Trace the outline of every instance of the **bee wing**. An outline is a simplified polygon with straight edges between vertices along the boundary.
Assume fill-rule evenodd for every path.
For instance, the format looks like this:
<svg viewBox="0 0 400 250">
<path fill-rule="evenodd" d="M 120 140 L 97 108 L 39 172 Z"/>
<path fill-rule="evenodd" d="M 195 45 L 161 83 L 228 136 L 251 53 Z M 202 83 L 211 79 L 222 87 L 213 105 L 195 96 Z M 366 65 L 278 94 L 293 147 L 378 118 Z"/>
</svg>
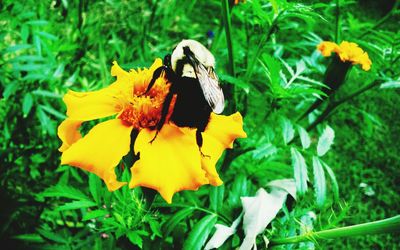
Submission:
<svg viewBox="0 0 400 250">
<path fill-rule="evenodd" d="M 219 114 L 223 112 L 224 108 L 224 97 L 223 92 L 219 84 L 219 80 L 212 67 L 207 68 L 202 64 L 198 62 L 196 69 L 196 74 L 203 92 L 205 98 L 214 113 Z"/>
</svg>

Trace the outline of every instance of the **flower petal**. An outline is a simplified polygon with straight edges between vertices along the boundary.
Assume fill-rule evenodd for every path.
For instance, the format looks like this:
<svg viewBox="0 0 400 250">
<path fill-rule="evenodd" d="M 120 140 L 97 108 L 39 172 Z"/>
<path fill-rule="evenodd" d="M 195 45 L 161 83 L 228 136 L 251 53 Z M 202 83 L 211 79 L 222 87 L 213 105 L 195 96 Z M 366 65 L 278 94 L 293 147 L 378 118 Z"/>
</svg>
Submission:
<svg viewBox="0 0 400 250">
<path fill-rule="evenodd" d="M 126 126 L 120 119 L 113 119 L 98 124 L 91 129 L 87 135 L 70 146 L 67 150 L 63 152 L 61 159 L 61 164 L 68 164 L 86 170 L 95 174 L 104 180 L 109 190 L 114 191 L 127 183 L 117 181 L 114 170 L 121 158 L 129 152 L 130 146 L 130 136 L 132 128 L 131 126 Z"/>
<path fill-rule="evenodd" d="M 243 129 L 243 121 L 242 117 L 239 112 L 237 112 L 229 116 L 219 115 L 212 113 L 210 119 L 209 123 L 204 133 L 202 133 L 203 137 L 203 141 L 202 152 L 210 157 L 202 157 L 201 161 L 203 169 L 207 172 L 207 177 L 212 185 L 217 186 L 223 184 L 216 170 L 215 165 L 225 149 L 233 147 L 233 141 L 237 138 L 243 138 L 247 137 L 247 136 Z"/>
<path fill-rule="evenodd" d="M 67 116 L 72 119 L 85 121 L 97 119 L 113 115 L 121 111 L 125 102 L 128 102 L 129 98 L 132 96 L 134 79 L 139 78 L 136 71 L 126 72 L 115 62 L 111 69 L 111 75 L 117 77 L 117 79 L 114 83 L 107 87 L 97 91 L 85 92 L 77 92 L 70 90 L 67 92 L 63 99 L 67 107 Z"/>
<path fill-rule="evenodd" d="M 58 130 L 58 137 L 61 139 L 62 143 L 61 147 L 59 149 L 60 152 L 63 152 L 68 149 L 71 145 L 77 141 L 82 137 L 79 131 L 79 127 L 81 126 L 82 122 L 83 121 L 68 119 L 68 118 L 65 120 L 59 125 Z"/>
<path fill-rule="evenodd" d="M 154 137 L 156 131 L 151 131 L 147 129 L 141 130 L 135 142 L 135 152 L 140 152 L 140 159 L 135 162 L 131 169 L 132 174 L 132 178 L 129 184 L 130 189 L 137 186 L 143 186 L 157 190 L 160 194 L 168 203 L 172 203 L 172 197 L 174 193 L 182 190 L 197 190 L 202 184 L 208 184 L 205 171 L 201 167 L 201 156 L 196 141 L 195 130 L 187 128 L 180 128 L 173 124 L 166 123 L 153 142 L 149 143 Z"/>
<path fill-rule="evenodd" d="M 330 56 L 332 52 L 336 52 L 336 54 L 339 47 L 336 43 L 327 41 L 324 41 L 319 44 L 318 44 L 317 48 L 321 53 L 324 57 L 326 57 Z"/>
<path fill-rule="evenodd" d="M 82 93 L 69 90 L 65 95 L 63 99 L 67 107 L 67 116 L 72 119 L 77 120 L 87 121 L 110 116 L 116 114 L 123 108 L 118 105 L 118 101 L 115 90 L 109 86 L 109 87 L 96 91 Z"/>
</svg>

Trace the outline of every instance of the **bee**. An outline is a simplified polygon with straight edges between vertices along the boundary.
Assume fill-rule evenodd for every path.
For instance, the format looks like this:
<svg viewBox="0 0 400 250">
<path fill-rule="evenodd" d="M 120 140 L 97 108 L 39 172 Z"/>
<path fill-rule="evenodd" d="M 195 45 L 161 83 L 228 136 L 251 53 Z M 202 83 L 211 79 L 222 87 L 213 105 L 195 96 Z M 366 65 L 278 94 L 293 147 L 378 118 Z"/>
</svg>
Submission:
<svg viewBox="0 0 400 250">
<path fill-rule="evenodd" d="M 157 131 L 150 143 L 156 139 L 158 133 L 162 128 L 165 122 L 173 96 L 176 95 L 176 100 L 169 120 L 181 127 L 185 127 L 196 128 L 196 142 L 199 148 L 201 155 L 205 156 L 201 150 L 203 142 L 202 133 L 208 125 L 211 112 L 218 114 L 222 113 L 224 109 L 224 95 L 215 72 L 215 59 L 211 52 L 200 43 L 194 40 L 182 40 L 175 48 L 172 52 L 164 57 L 163 65 L 154 71 L 152 79 L 149 84 L 146 93 L 151 89 L 157 79 L 162 75 L 166 78 L 171 85 L 168 93 L 165 98 L 163 104 L 161 117 L 155 128 Z"/>
</svg>

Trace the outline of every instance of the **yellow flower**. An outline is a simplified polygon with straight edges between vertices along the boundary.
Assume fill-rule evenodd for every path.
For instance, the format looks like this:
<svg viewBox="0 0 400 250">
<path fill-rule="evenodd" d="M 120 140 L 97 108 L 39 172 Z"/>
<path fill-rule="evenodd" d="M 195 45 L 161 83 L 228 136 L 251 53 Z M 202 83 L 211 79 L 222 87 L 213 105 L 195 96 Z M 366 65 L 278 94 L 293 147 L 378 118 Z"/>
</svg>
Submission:
<svg viewBox="0 0 400 250">
<path fill-rule="evenodd" d="M 148 93 L 144 94 L 155 70 L 162 65 L 161 59 L 157 59 L 149 69 L 126 72 L 115 63 L 110 73 L 118 78 L 113 84 L 101 90 L 83 93 L 68 91 L 64 98 L 67 108 L 67 119 L 60 124 L 57 134 L 63 143 L 59 149 L 62 153 L 61 164 L 68 164 L 91 172 L 101 177 L 111 192 L 128 183 L 118 181 L 114 170 L 120 161 L 129 151 L 133 143 L 135 154 L 139 153 L 140 157 L 133 165 L 131 169 L 132 176 L 129 184 L 131 188 L 142 186 L 157 190 L 167 202 L 171 204 L 173 193 L 183 190 L 196 190 L 203 184 L 221 185 L 222 182 L 215 168 L 216 163 L 226 148 L 232 148 L 234 139 L 247 136 L 242 127 L 242 116 L 238 113 L 228 116 L 211 114 L 209 125 L 203 133 L 202 152 L 210 157 L 202 157 L 197 145 L 194 129 L 179 127 L 168 120 L 172 112 L 175 100 L 173 99 L 166 122 L 154 142 L 150 143 L 156 132 L 154 128 L 160 119 L 163 102 L 169 90 L 170 84 L 162 77 L 156 81 L 153 87 Z M 96 124 L 83 138 L 78 130 L 83 122 L 110 116 L 114 116 L 112 119 Z M 132 130 L 138 131 L 137 139 L 131 143 L 131 135 Z"/>
<path fill-rule="evenodd" d="M 337 43 L 326 41 L 322 41 L 316 48 L 321 52 L 323 56 L 327 57 L 330 56 L 332 52 L 336 53 L 339 57 L 342 62 L 350 61 L 353 65 L 358 64 L 362 65 L 362 69 L 366 71 L 370 70 L 372 62 L 369 58 L 368 53 L 363 51 L 357 44 L 352 42 L 342 41 L 340 45 L 335 44 Z"/>
</svg>

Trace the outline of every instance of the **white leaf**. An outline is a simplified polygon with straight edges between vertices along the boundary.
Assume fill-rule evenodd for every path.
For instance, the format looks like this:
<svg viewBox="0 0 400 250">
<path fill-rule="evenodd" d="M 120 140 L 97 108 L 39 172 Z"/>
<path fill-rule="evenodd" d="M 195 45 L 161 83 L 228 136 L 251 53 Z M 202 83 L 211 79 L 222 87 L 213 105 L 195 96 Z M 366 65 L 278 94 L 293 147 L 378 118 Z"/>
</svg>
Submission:
<svg viewBox="0 0 400 250">
<path fill-rule="evenodd" d="M 303 149 L 305 149 L 309 148 L 310 144 L 311 144 L 311 140 L 308 133 L 303 127 L 299 126 L 297 126 L 297 127 L 300 137 L 301 142 Z"/>
<path fill-rule="evenodd" d="M 322 134 L 319 138 L 317 148 L 317 152 L 318 156 L 323 156 L 330 148 L 333 143 L 335 134 L 334 135 L 334 131 L 328 124 L 322 133 Z"/>
<path fill-rule="evenodd" d="M 300 152 L 298 152 L 295 148 L 291 148 L 292 164 L 294 171 L 294 176 L 296 184 L 297 193 L 300 194 L 304 194 L 307 190 L 307 181 L 308 179 L 307 166 L 303 157 Z"/>
<path fill-rule="evenodd" d="M 339 200 L 339 188 L 337 180 L 333 171 L 326 163 L 321 160 L 320 160 L 328 175 L 328 176 L 330 179 L 331 184 L 335 199 L 335 200 Z"/>
<path fill-rule="evenodd" d="M 387 82 L 386 82 L 382 84 L 381 84 L 380 88 L 400 88 L 400 81 L 389 81 Z"/>
<path fill-rule="evenodd" d="M 217 224 L 215 225 L 216 231 L 212 237 L 208 242 L 205 247 L 205 250 L 213 249 L 214 248 L 218 248 L 232 235 L 236 232 L 236 229 L 243 215 L 243 212 L 232 224 L 230 227 L 221 224 Z"/>
<path fill-rule="evenodd" d="M 285 190 L 288 193 L 296 200 L 296 184 L 294 179 L 278 179 L 280 180 L 275 180 L 268 183 L 267 182 L 267 186 L 278 188 Z"/>
<path fill-rule="evenodd" d="M 273 189 L 271 193 L 266 192 L 262 187 L 257 192 L 255 197 L 241 197 L 244 213 L 243 223 L 243 227 L 245 234 L 245 238 L 241 246 L 240 245 L 240 250 L 250 250 L 255 244 L 255 240 L 257 235 L 263 232 L 268 225 L 276 216 L 282 207 L 288 193 L 279 189 Z"/>
<path fill-rule="evenodd" d="M 314 182 L 314 186 L 316 197 L 316 201 L 318 206 L 321 207 L 324 205 L 326 197 L 326 180 L 324 170 L 320 161 L 318 157 L 314 156 L 313 157 L 313 164 Z"/>
<path fill-rule="evenodd" d="M 301 73 L 305 70 L 306 66 L 304 61 L 302 60 L 301 60 L 297 62 L 296 65 L 296 74 L 297 76 L 301 75 Z"/>
<path fill-rule="evenodd" d="M 286 118 L 282 117 L 281 120 L 282 133 L 285 145 L 286 144 L 287 144 L 293 139 L 294 135 L 294 129 L 292 124 L 291 121 Z"/>
<path fill-rule="evenodd" d="M 286 68 L 292 77 L 293 77 L 295 73 L 294 72 L 293 70 L 283 59 L 279 58 L 282 63 Z"/>
</svg>

